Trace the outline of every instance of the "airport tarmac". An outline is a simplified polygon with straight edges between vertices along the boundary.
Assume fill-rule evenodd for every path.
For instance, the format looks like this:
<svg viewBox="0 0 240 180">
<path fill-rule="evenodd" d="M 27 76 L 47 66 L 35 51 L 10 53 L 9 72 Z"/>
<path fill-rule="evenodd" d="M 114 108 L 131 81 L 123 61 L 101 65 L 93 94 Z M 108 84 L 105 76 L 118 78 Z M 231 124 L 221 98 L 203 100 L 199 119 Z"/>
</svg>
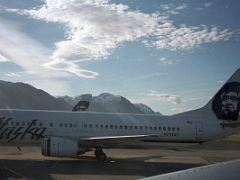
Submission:
<svg viewBox="0 0 240 180">
<path fill-rule="evenodd" d="M 97 162 L 92 151 L 87 153 L 77 159 L 67 158 L 62 158 L 42 157 L 40 147 L 22 147 L 21 152 L 15 147 L 6 147 L 0 146 L 0 179 L 4 179 L 4 177 L 13 177 L 5 179 L 10 179 L 14 178 L 19 179 L 23 178 L 25 179 L 54 180 L 52 179 L 61 180 L 65 179 L 72 180 L 77 180 L 81 179 L 88 180 L 97 180 L 101 179 L 108 180 L 119 180 L 117 179 L 131 180 L 160 174 L 172 172 L 217 162 L 220 162 L 240 158 L 240 141 L 215 141 L 201 145 L 177 146 L 160 149 L 144 149 L 140 150 L 132 149 L 116 149 L 104 150 L 108 157 L 107 162 L 103 163 Z"/>
</svg>

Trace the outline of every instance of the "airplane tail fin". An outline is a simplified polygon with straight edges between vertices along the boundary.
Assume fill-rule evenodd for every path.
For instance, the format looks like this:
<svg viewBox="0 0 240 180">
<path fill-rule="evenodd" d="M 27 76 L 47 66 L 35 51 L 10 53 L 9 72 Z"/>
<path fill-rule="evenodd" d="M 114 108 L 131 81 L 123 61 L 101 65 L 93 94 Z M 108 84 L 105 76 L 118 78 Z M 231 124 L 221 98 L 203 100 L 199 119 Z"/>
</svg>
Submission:
<svg viewBox="0 0 240 180">
<path fill-rule="evenodd" d="M 235 122 L 239 120 L 240 102 L 240 67 L 228 80 L 221 88 L 216 94 L 209 102 L 204 108 L 205 109 L 211 110 L 219 120 L 224 120 L 228 121 Z"/>
</svg>

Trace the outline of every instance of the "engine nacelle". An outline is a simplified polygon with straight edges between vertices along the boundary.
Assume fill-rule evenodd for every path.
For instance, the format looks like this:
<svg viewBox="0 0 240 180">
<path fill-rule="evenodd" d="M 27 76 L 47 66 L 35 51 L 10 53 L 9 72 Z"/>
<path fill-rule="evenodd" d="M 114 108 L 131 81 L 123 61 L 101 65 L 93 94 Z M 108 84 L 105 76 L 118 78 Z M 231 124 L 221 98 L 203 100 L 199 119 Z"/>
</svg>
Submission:
<svg viewBox="0 0 240 180">
<path fill-rule="evenodd" d="M 77 141 L 64 138 L 58 137 L 47 137 L 49 138 L 44 138 L 42 144 L 42 155 L 47 156 L 63 156 L 67 157 L 76 156 L 78 153 L 78 145 Z"/>
</svg>

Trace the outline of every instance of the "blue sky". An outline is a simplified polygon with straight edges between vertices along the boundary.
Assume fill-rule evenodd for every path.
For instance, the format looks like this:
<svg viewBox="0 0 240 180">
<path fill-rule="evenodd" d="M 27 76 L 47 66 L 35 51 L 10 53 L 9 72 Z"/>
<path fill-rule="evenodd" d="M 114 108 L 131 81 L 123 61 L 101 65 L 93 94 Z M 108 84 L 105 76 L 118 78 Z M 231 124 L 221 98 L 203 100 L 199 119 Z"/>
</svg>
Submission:
<svg viewBox="0 0 240 180">
<path fill-rule="evenodd" d="M 55 96 L 64 95 L 72 96 L 87 93 L 95 95 L 105 92 L 121 95 L 137 103 L 143 103 L 164 114 L 172 114 L 198 108 L 206 104 L 209 100 L 229 77 L 240 65 L 240 24 L 238 20 L 240 13 L 238 8 L 240 4 L 239 0 L 189 1 L 180 1 L 136 0 L 128 1 L 118 0 L 114 1 L 102 0 L 44 0 L 40 1 L 8 0 L 0 0 L 0 72 L 2 80 L 17 82 L 21 81 L 42 89 Z"/>
</svg>

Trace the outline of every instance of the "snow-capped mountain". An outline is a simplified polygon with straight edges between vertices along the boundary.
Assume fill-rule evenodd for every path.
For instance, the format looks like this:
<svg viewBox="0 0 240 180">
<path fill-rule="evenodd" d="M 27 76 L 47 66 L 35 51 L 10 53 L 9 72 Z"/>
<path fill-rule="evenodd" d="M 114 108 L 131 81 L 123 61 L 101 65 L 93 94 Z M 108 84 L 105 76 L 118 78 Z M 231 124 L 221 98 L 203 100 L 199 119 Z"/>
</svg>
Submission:
<svg viewBox="0 0 240 180">
<path fill-rule="evenodd" d="M 0 80 L 0 109 L 20 109 L 43 110 L 67 110 L 71 111 L 73 108 L 80 100 L 84 100 L 90 103 L 88 111 L 99 112 L 105 112 L 128 113 L 149 114 L 156 113 L 152 109 L 147 106 L 143 104 L 134 104 L 124 97 L 115 95 L 108 93 L 103 93 L 97 96 L 93 96 L 90 94 L 85 94 L 74 97 L 66 96 L 56 98 L 52 96 L 46 92 L 40 89 L 36 89 L 36 88 L 28 84 L 17 82 L 19 83 L 8 82 Z"/>
<path fill-rule="evenodd" d="M 154 114 L 155 113 L 151 108 L 146 105 L 139 103 L 141 104 L 134 104 L 136 108 L 145 113 L 146 114 Z"/>
<path fill-rule="evenodd" d="M 155 113 L 152 109 L 147 106 L 143 104 L 134 104 L 124 97 L 107 93 L 103 93 L 97 96 L 91 96 L 91 94 L 87 94 L 81 95 L 74 97 L 65 96 L 63 97 L 58 97 L 63 99 L 74 107 L 80 100 L 86 100 L 86 97 L 90 103 L 88 110 L 88 111 L 99 112 L 109 112 L 126 113 L 130 113 L 147 114 L 151 114 Z"/>
</svg>

